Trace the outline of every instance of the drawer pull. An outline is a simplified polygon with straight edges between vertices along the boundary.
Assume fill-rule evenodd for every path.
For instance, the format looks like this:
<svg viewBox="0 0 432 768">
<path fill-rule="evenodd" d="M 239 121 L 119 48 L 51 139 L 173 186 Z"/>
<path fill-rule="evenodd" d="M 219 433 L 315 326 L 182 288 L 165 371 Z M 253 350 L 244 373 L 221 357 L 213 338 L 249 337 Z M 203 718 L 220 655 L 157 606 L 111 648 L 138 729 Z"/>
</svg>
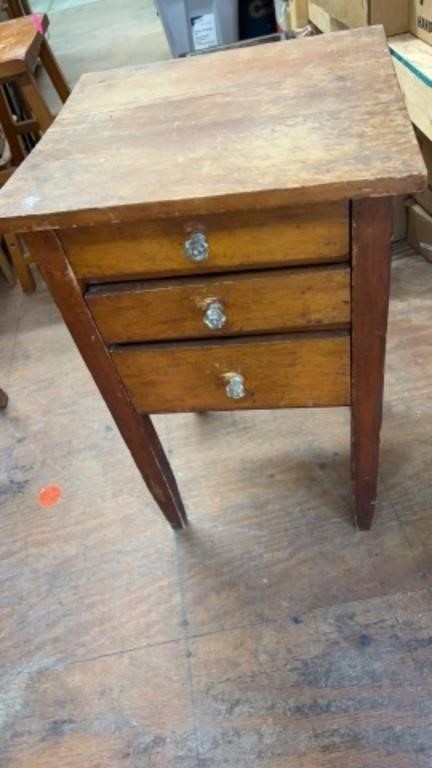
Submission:
<svg viewBox="0 0 432 768">
<path fill-rule="evenodd" d="M 209 251 L 209 247 L 206 235 L 203 232 L 197 231 L 192 233 L 189 239 L 185 243 L 184 247 L 186 256 L 193 262 L 202 262 L 208 258 Z"/>
<path fill-rule="evenodd" d="M 222 329 L 226 323 L 226 317 L 224 312 L 224 308 L 221 302 L 217 301 L 213 301 L 208 305 L 206 310 L 204 314 L 203 321 L 206 326 L 211 329 L 214 330 Z"/>
<path fill-rule="evenodd" d="M 230 399 L 238 400 L 244 398 L 246 393 L 244 383 L 244 379 L 242 375 L 237 373 L 230 373 L 225 376 L 227 382 L 225 390 L 227 395 Z"/>
</svg>

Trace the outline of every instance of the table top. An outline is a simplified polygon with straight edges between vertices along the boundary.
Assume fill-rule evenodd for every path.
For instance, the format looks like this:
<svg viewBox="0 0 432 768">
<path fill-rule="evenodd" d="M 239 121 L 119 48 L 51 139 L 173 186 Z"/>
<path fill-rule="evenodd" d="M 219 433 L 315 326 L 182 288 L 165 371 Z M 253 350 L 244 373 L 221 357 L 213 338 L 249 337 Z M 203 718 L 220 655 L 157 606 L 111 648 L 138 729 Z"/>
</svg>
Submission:
<svg viewBox="0 0 432 768">
<path fill-rule="evenodd" d="M 220 52 L 150 65 L 84 75 L 51 128 L 0 193 L 0 229 L 20 231 L 122 221 L 157 216 L 203 213 L 415 192 L 425 187 L 425 170 L 398 84 L 381 26 Z"/>
</svg>

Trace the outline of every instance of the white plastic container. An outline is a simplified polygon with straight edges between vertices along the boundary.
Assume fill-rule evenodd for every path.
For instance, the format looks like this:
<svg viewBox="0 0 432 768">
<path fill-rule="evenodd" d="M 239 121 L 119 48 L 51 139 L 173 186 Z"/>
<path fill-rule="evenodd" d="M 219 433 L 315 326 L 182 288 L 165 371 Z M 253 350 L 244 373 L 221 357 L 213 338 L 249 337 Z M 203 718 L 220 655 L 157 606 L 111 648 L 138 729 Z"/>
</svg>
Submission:
<svg viewBox="0 0 432 768">
<path fill-rule="evenodd" d="M 238 0 L 154 0 L 159 14 L 170 46 L 171 52 L 174 57 L 181 56 L 193 51 L 203 50 L 214 46 L 231 44 L 238 40 Z"/>
</svg>

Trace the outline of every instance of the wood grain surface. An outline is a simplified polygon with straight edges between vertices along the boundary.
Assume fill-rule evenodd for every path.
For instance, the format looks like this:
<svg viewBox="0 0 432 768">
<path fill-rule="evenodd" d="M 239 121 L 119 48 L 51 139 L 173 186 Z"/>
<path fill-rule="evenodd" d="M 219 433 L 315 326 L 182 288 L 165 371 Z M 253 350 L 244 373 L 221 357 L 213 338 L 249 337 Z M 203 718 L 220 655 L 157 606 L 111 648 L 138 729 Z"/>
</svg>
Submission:
<svg viewBox="0 0 432 768">
<path fill-rule="evenodd" d="M 0 195 L 0 219 L 2 231 L 102 223 L 169 215 L 211 213 L 220 210 L 237 210 L 420 191 L 424 185 L 425 170 L 396 78 L 383 31 L 379 28 L 365 28 L 332 35 L 215 53 L 207 56 L 163 62 L 145 67 L 84 75 L 54 125 Z"/>
<path fill-rule="evenodd" d="M 286 208 L 273 211 L 241 211 L 234 214 L 209 215 L 205 217 L 176 218 L 122 225 L 64 230 L 58 233 L 69 260 L 77 276 L 89 280 L 102 280 L 119 279 L 134 276 L 159 276 L 229 270 L 278 265 L 345 261 L 349 255 L 349 234 L 348 203 L 344 201 L 336 204 Z M 196 264 L 185 255 L 185 243 L 195 229 L 205 232 L 209 247 L 208 259 Z"/>
<path fill-rule="evenodd" d="M 350 336 L 341 332 L 332 334 L 303 334 L 284 337 L 255 337 L 248 340 L 227 340 L 219 342 L 181 342 L 174 345 L 162 344 L 118 347 L 112 350 L 112 357 L 138 411 L 150 413 L 167 412 L 261 409 L 312 406 L 340 406 L 350 404 Z M 227 378 L 232 372 L 244 376 L 246 396 L 238 400 L 230 399 L 226 393 Z"/>
<path fill-rule="evenodd" d="M 86 299 L 100 331 L 107 343 L 123 343 L 271 332 L 275 333 L 312 328 L 326 328 L 349 327 L 351 322 L 350 271 L 348 267 L 281 270 L 243 274 L 238 276 L 228 276 L 128 283 L 97 287 L 87 293 Z M 226 321 L 222 329 L 212 329 L 204 322 L 206 310 L 215 300 L 222 305 Z"/>
</svg>

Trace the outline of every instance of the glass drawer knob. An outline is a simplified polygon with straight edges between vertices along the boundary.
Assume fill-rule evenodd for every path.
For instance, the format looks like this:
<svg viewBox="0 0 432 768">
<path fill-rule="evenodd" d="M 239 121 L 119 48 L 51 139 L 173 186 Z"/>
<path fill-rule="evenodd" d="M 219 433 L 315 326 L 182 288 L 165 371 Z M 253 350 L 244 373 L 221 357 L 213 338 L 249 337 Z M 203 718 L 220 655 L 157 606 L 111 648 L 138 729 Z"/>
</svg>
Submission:
<svg viewBox="0 0 432 768">
<path fill-rule="evenodd" d="M 209 247 L 206 235 L 202 232 L 193 232 L 186 241 L 184 247 L 186 256 L 192 261 L 197 263 L 206 260 L 209 254 Z"/>
<path fill-rule="evenodd" d="M 203 321 L 206 326 L 211 329 L 214 330 L 222 329 L 226 323 L 226 317 L 224 313 L 224 308 L 221 302 L 217 301 L 213 301 L 208 305 L 204 315 Z"/>
<path fill-rule="evenodd" d="M 245 391 L 244 380 L 243 376 L 239 374 L 234 373 L 227 375 L 227 382 L 225 390 L 228 397 L 232 399 L 237 400 L 244 398 L 246 393 Z"/>
</svg>

